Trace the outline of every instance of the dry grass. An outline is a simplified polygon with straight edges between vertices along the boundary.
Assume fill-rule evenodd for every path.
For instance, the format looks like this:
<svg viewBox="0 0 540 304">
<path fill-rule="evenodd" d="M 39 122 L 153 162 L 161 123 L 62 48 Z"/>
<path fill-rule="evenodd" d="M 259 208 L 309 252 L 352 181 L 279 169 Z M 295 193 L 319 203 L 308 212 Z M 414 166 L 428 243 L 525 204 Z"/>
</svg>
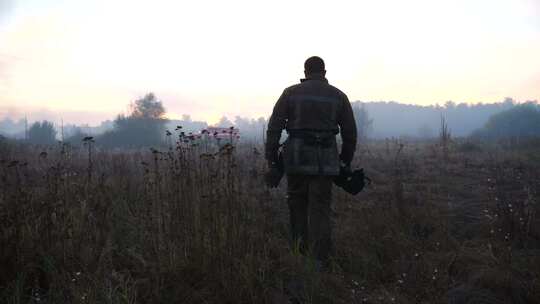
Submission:
<svg viewBox="0 0 540 304">
<path fill-rule="evenodd" d="M 262 180 L 264 161 L 258 144 L 226 145 L 221 150 L 180 138 L 178 146 L 160 151 L 100 151 L 90 139 L 80 149 L 64 146 L 41 148 L 0 141 L 0 303 L 290 303 L 522 303 L 537 303 L 540 295 L 540 223 L 537 216 L 540 185 L 538 147 L 511 151 L 480 144 L 474 149 L 454 141 L 446 153 L 436 144 L 389 141 L 360 146 L 355 163 L 364 167 L 374 183 L 358 196 L 352 197 L 336 189 L 334 199 L 336 252 L 331 269 L 322 273 L 315 272 L 309 258 L 304 258 L 288 245 L 287 209 L 284 199 L 284 184 L 277 191 L 264 188 Z M 300 282 L 301 290 L 290 290 L 291 282 Z"/>
</svg>

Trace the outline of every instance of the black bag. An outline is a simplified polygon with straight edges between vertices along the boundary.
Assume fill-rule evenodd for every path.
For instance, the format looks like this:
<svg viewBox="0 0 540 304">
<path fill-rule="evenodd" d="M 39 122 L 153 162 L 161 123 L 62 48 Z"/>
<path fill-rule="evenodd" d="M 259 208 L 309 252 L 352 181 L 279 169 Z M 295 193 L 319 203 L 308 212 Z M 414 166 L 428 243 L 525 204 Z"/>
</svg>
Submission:
<svg viewBox="0 0 540 304">
<path fill-rule="evenodd" d="M 370 184 L 371 180 L 364 174 L 363 168 L 352 171 L 348 170 L 340 170 L 340 174 L 334 180 L 334 184 L 339 187 L 343 189 L 350 194 L 355 195 L 362 191 L 366 184 Z"/>
</svg>

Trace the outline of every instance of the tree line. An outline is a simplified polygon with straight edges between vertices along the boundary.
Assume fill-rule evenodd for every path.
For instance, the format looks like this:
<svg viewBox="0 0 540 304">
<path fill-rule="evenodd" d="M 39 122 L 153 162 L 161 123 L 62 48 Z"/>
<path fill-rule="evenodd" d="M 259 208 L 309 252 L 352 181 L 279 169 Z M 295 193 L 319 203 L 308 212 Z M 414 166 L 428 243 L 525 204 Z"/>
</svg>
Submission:
<svg viewBox="0 0 540 304">
<path fill-rule="evenodd" d="M 438 136 L 441 117 L 444 117 L 452 134 L 459 137 L 470 136 L 489 139 L 517 136 L 522 137 L 540 136 L 540 107 L 536 101 L 529 101 L 521 104 L 508 97 L 503 102 L 490 104 L 477 104 L 471 105 L 448 102 L 441 106 L 437 105 L 425 106 L 400 104 L 396 102 L 365 102 L 357 101 L 352 103 L 358 128 L 358 136 L 361 141 L 371 138 L 379 138 L 405 136 L 420 138 L 433 138 Z M 148 93 L 130 104 L 130 112 L 126 115 L 120 114 L 112 121 L 103 122 L 102 127 L 103 131 L 98 134 L 88 132 L 88 128 L 73 126 L 60 130 L 48 121 L 35 122 L 25 129 L 25 137 L 28 142 L 36 144 L 52 144 L 59 140 L 75 144 L 79 143 L 86 137 L 93 136 L 100 145 L 107 147 L 131 147 L 156 146 L 164 144 L 167 133 L 181 126 L 182 133 L 198 133 L 209 126 L 206 122 L 192 120 L 189 115 L 183 115 L 181 120 L 172 120 L 165 118 L 166 110 L 162 102 L 152 93 Z M 256 119 L 245 118 L 238 116 L 232 121 L 223 116 L 215 126 L 228 128 L 233 126 L 239 129 L 243 140 L 263 141 L 267 120 L 263 117 Z M 3 126 L 13 122 L 8 120 L 0 121 L 0 132 Z"/>
<path fill-rule="evenodd" d="M 368 112 L 372 123 L 370 127 L 369 137 L 374 138 L 401 137 L 430 138 L 437 137 L 441 116 L 445 117 L 452 132 L 456 136 L 461 137 L 465 137 L 470 135 L 477 130 L 483 128 L 492 115 L 514 108 L 521 104 L 537 104 L 537 101 L 528 101 L 520 103 L 511 98 L 506 98 L 502 101 L 493 103 L 479 103 L 475 104 L 457 103 L 449 101 L 441 105 L 437 104 L 433 105 L 417 105 L 405 104 L 392 101 L 373 101 L 369 102 L 357 101 L 353 103 L 353 107 L 361 108 L 362 106 Z"/>
</svg>

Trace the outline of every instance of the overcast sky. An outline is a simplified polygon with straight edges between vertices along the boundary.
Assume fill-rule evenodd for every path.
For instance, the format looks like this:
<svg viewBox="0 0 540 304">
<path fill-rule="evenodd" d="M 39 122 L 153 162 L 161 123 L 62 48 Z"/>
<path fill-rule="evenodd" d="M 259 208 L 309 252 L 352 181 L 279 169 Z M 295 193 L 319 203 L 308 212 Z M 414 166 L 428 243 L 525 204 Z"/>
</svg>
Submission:
<svg viewBox="0 0 540 304">
<path fill-rule="evenodd" d="M 188 112 L 194 118 L 215 121 L 223 114 L 256 117 L 269 115 L 275 101 L 285 87 L 295 83 L 302 77 L 304 60 L 311 55 L 320 55 L 326 62 L 330 82 L 345 91 L 351 100 L 394 100 L 407 103 L 426 104 L 443 103 L 448 100 L 473 103 L 499 101 L 509 95 L 519 100 L 540 99 L 540 0 L 410 0 L 300 1 L 282 0 L 154 1 L 0 0 L 0 116 L 16 116 L 26 112 L 47 110 L 73 121 L 95 123 L 125 111 L 129 102 L 151 90 L 162 99 L 172 118 Z"/>
</svg>

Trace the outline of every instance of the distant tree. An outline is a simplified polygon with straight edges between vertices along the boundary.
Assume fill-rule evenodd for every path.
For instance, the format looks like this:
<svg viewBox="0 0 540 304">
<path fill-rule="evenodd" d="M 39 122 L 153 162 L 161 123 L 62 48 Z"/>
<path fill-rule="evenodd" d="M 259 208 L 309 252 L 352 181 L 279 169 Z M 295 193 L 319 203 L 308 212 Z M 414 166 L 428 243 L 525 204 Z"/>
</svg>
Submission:
<svg viewBox="0 0 540 304">
<path fill-rule="evenodd" d="M 161 101 L 159 101 L 153 93 L 149 93 L 143 97 L 138 99 L 131 104 L 132 114 L 131 112 L 131 117 L 136 118 L 154 119 L 158 119 L 162 118 L 165 113 L 165 110 L 163 106 Z"/>
<path fill-rule="evenodd" d="M 106 132 L 98 138 L 98 142 L 108 146 L 133 147 L 153 146 L 162 144 L 165 131 L 165 125 L 168 119 L 164 119 L 165 109 L 162 104 L 153 93 L 150 93 L 135 101 L 131 105 L 131 113 L 128 115 L 118 115 L 114 122 L 114 126 L 112 130 Z"/>
<path fill-rule="evenodd" d="M 469 107 L 467 103 L 462 103 L 464 102 L 457 104 L 456 109 L 459 111 L 467 111 L 468 107 Z"/>
<path fill-rule="evenodd" d="M 476 136 L 491 138 L 520 137 L 536 137 L 540 136 L 540 108 L 534 103 L 525 103 L 496 114 L 491 116 L 483 129 L 477 131 L 473 134 Z"/>
<path fill-rule="evenodd" d="M 252 122 L 253 120 L 249 121 L 251 120 L 248 118 L 244 118 L 240 116 L 236 116 L 234 121 L 234 125 L 244 133 L 244 134 L 250 131 Z"/>
<path fill-rule="evenodd" d="M 234 122 L 235 127 L 239 130 L 241 135 L 243 139 L 256 140 L 263 140 L 264 129 L 266 125 L 266 121 L 262 116 L 257 119 L 247 118 L 246 117 L 236 116 Z"/>
<path fill-rule="evenodd" d="M 440 120 L 439 142 L 440 146 L 442 147 L 444 159 L 448 161 L 449 151 L 449 146 L 451 138 L 451 132 L 448 126 L 446 119 L 443 115 L 441 115 Z"/>
<path fill-rule="evenodd" d="M 361 141 L 366 140 L 373 127 L 373 119 L 371 119 L 367 110 L 364 103 L 355 103 L 353 107 L 353 111 L 356 122 L 358 139 Z"/>
<path fill-rule="evenodd" d="M 28 142 L 36 144 L 51 144 L 55 143 L 56 139 L 56 135 L 57 133 L 52 122 L 51 122 L 45 120 L 41 122 L 36 122 L 32 124 L 28 131 Z"/>
<path fill-rule="evenodd" d="M 502 103 L 503 107 L 508 108 L 509 108 L 513 107 L 516 103 L 514 99 L 510 97 L 506 97 Z"/>
<path fill-rule="evenodd" d="M 354 107 L 363 105 L 368 112 L 370 119 L 374 120 L 373 128 L 370 132 L 369 137 L 378 138 L 393 137 L 402 135 L 413 136 L 417 136 L 422 125 L 427 125 L 434 131 L 433 135 L 437 137 L 437 131 L 440 126 L 440 115 L 442 114 L 448 119 L 448 125 L 452 130 L 452 135 L 455 137 L 469 136 L 473 131 L 483 127 L 491 115 L 495 114 L 519 105 L 521 102 L 512 103 L 511 98 L 497 102 L 481 103 L 474 104 L 461 102 L 459 103 L 450 102 L 437 105 L 428 106 L 381 101 L 361 102 L 353 102 Z"/>
<path fill-rule="evenodd" d="M 451 110 L 455 108 L 456 106 L 455 102 L 454 102 L 450 100 L 450 101 L 445 102 L 445 105 L 444 105 L 447 110 Z"/>
<path fill-rule="evenodd" d="M 220 127 L 230 127 L 234 125 L 226 116 L 222 116 L 218 122 L 215 126 Z"/>
<path fill-rule="evenodd" d="M 267 125 L 267 122 L 265 118 L 263 117 L 259 117 L 257 120 L 257 122 L 258 124 L 263 126 Z"/>
<path fill-rule="evenodd" d="M 5 136 L 17 138 L 24 138 L 25 136 L 25 131 L 26 119 L 22 118 L 16 121 L 9 118 L 10 117 L 6 117 L 2 120 L 0 120 L 0 133 L 4 134 Z"/>
<path fill-rule="evenodd" d="M 208 124 L 204 121 L 197 121 L 192 119 L 190 115 L 184 114 L 180 120 L 168 120 L 165 126 L 166 129 L 170 130 L 174 130 L 179 126 L 183 127 L 178 131 L 187 133 L 190 132 L 196 133 L 207 128 Z"/>
<path fill-rule="evenodd" d="M 187 122 L 192 122 L 192 120 L 191 116 L 187 114 L 183 114 L 182 117 L 182 119 L 180 120 Z"/>
</svg>

